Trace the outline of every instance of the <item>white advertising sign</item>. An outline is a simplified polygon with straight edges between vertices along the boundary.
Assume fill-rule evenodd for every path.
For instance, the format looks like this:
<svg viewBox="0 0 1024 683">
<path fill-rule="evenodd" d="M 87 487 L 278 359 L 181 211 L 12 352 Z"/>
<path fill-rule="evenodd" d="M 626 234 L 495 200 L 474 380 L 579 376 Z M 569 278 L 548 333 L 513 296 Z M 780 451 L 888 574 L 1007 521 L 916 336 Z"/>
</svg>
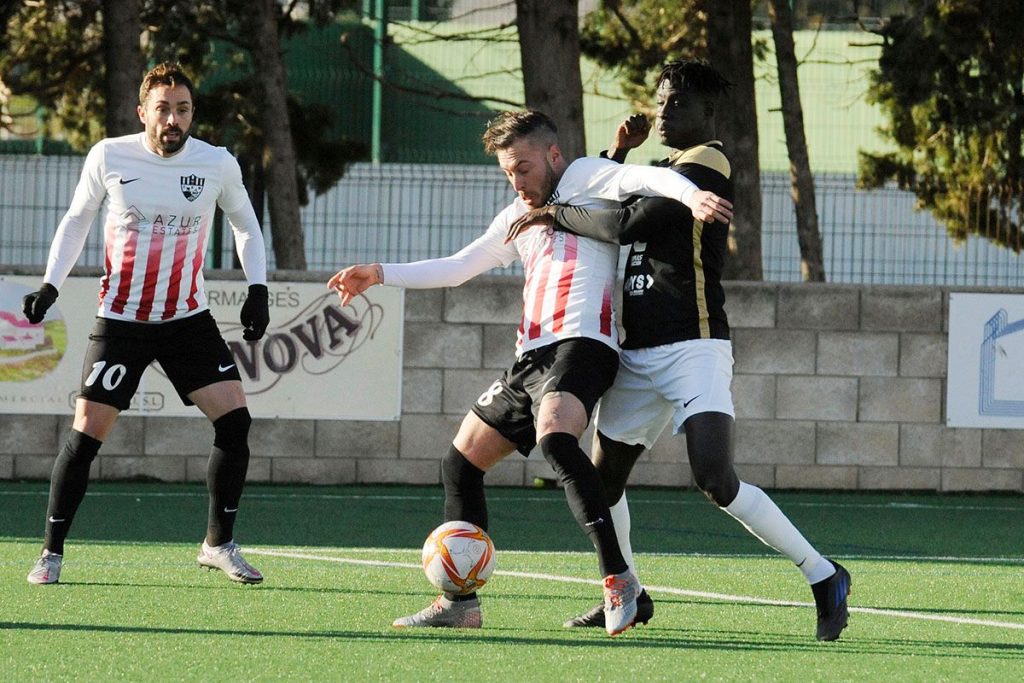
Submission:
<svg viewBox="0 0 1024 683">
<path fill-rule="evenodd" d="M 1024 295 L 996 294 L 951 293 L 948 343 L 947 406 L 947 425 L 953 427 L 978 427 L 1012 429 L 1024 429 Z"/>
<path fill-rule="evenodd" d="M 248 289 L 244 281 L 206 281 L 210 308 L 239 368 L 252 416 L 261 417 L 369 420 L 398 420 L 400 413 L 404 295 L 402 289 L 374 287 L 343 309 L 336 294 L 321 283 L 269 282 L 271 323 L 264 337 L 257 342 L 242 341 L 239 311 Z M 81 382 L 84 355 L 97 310 L 98 278 L 69 278 L 61 288 L 59 298 L 42 323 L 32 326 L 22 314 L 22 296 L 38 289 L 39 277 L 0 276 L 0 413 L 71 414 Z M 156 362 L 146 372 L 127 415 L 199 416 L 198 408 L 184 405 Z"/>
</svg>

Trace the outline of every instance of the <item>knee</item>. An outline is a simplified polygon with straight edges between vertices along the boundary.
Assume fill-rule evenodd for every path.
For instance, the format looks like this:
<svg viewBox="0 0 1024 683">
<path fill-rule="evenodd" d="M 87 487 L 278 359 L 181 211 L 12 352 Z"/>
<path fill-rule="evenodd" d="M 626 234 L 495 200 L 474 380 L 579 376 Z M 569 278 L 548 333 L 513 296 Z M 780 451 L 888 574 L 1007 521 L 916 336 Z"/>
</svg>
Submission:
<svg viewBox="0 0 1024 683">
<path fill-rule="evenodd" d="M 447 490 L 458 490 L 466 484 L 472 482 L 482 481 L 485 473 L 468 460 L 458 448 L 453 444 L 442 458 L 441 464 L 442 482 Z"/>
<path fill-rule="evenodd" d="M 644 446 L 640 444 L 626 444 L 615 441 L 598 431 L 594 447 L 593 460 L 595 467 L 607 493 L 609 504 L 614 505 L 619 501 L 624 493 L 624 489 L 635 463 L 644 450 Z"/>
<path fill-rule="evenodd" d="M 720 507 L 727 507 L 735 498 L 739 488 L 739 481 L 733 469 L 730 467 L 724 470 L 715 472 L 705 472 L 699 475 L 694 471 L 695 483 L 708 499 Z"/>
<path fill-rule="evenodd" d="M 566 432 L 557 432 L 544 435 L 537 443 L 546 460 L 561 478 L 575 474 L 582 468 L 589 468 L 593 470 L 593 465 L 580 448 L 578 440 L 574 435 Z"/>
<path fill-rule="evenodd" d="M 623 469 L 612 466 L 608 458 L 601 458 L 594 461 L 595 468 L 602 483 L 605 489 L 608 501 L 610 505 L 616 504 L 622 497 L 631 467 L 624 470 Z"/>
<path fill-rule="evenodd" d="M 82 463 L 87 465 L 91 463 L 96 457 L 102 444 L 101 441 L 79 430 L 72 429 L 68 437 L 65 445 L 60 454 L 64 459 L 70 463 Z"/>
<path fill-rule="evenodd" d="M 214 445 L 219 448 L 230 451 L 247 446 L 248 435 L 252 420 L 247 407 L 242 407 L 227 413 L 212 422 L 215 432 Z"/>
<path fill-rule="evenodd" d="M 688 455 L 695 483 L 710 500 L 720 507 L 725 507 L 731 503 L 739 489 L 739 481 L 732 464 L 734 421 L 732 416 L 724 413 L 706 412 L 692 416 L 684 422 Z"/>
<path fill-rule="evenodd" d="M 624 494 L 624 486 L 620 485 L 616 486 L 605 483 L 606 496 L 610 506 L 613 506 L 619 502 Z"/>
</svg>

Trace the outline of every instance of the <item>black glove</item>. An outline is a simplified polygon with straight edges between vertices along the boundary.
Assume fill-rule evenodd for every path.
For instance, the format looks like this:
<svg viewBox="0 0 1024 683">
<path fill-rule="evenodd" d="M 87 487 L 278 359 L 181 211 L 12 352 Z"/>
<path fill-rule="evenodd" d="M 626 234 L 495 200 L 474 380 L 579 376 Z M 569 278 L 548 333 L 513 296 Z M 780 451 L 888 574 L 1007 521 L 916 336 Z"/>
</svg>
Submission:
<svg viewBox="0 0 1024 683">
<path fill-rule="evenodd" d="M 37 324 L 43 320 L 48 309 L 51 307 L 58 297 L 58 291 L 55 287 L 48 283 L 44 283 L 39 290 L 23 297 L 23 313 L 30 323 Z"/>
<path fill-rule="evenodd" d="M 240 321 L 244 328 L 243 335 L 243 340 L 256 341 L 263 337 L 270 320 L 269 312 L 268 289 L 266 285 L 255 284 L 249 285 L 247 297 L 241 309 L 240 316 Z"/>
</svg>

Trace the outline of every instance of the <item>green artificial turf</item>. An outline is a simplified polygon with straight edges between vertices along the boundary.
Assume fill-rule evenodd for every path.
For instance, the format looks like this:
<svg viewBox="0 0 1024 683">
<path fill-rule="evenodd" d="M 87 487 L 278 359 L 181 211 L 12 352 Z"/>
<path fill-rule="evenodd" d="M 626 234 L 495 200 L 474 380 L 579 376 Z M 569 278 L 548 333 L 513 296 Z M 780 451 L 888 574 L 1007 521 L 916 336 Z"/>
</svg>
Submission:
<svg viewBox="0 0 1024 683">
<path fill-rule="evenodd" d="M 1024 667 L 1024 499 L 1018 496 L 877 495 L 772 492 L 772 496 L 819 549 L 842 562 L 853 574 L 850 625 L 837 643 L 816 642 L 810 591 L 798 570 L 693 491 L 632 490 L 633 539 L 642 578 L 657 605 L 654 620 L 612 639 L 599 629 L 563 629 L 563 620 L 594 605 L 600 596 L 596 560 L 558 490 L 489 489 L 490 531 L 498 550 L 498 571 L 481 593 L 485 623 L 481 630 L 393 629 L 391 619 L 421 609 L 435 596 L 418 566 L 420 543 L 441 518 L 441 490 L 411 487 L 248 487 L 235 533 L 250 559 L 267 577 L 260 586 L 240 586 L 194 565 L 204 528 L 207 496 L 202 486 L 135 483 L 92 483 L 67 545 L 61 584 L 30 586 L 24 578 L 39 550 L 47 487 L 40 483 L 0 483 L 0 671 L 5 681 L 51 680 L 630 681 L 1018 680 Z"/>
</svg>

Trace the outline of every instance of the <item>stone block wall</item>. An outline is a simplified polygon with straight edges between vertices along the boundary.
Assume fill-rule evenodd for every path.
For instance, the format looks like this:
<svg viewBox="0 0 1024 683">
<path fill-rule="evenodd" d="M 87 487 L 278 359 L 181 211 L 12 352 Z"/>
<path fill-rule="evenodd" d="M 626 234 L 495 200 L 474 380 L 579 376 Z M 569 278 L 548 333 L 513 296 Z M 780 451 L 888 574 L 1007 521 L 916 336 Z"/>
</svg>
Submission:
<svg viewBox="0 0 1024 683">
<path fill-rule="evenodd" d="M 1024 442 L 1021 431 L 947 428 L 944 414 L 947 344 L 948 290 L 943 288 L 809 284 L 727 283 L 727 307 L 732 325 L 735 361 L 733 390 L 737 413 L 736 464 L 742 478 L 765 488 L 1024 492 Z M 326 484 L 365 483 L 439 484 L 439 463 L 469 406 L 511 362 L 521 303 L 521 282 L 519 278 L 483 277 L 453 289 L 406 292 L 402 415 L 397 422 L 256 419 L 251 434 L 250 482 Z M 93 468 L 95 479 L 151 478 L 169 481 L 202 481 L 214 430 L 204 418 L 122 417 Z M 0 479 L 46 479 L 70 422 L 70 416 L 0 415 Z M 692 483 L 682 438 L 665 434 L 640 460 L 631 479 L 636 486 L 686 486 Z M 530 486 L 536 477 L 553 476 L 539 452 L 527 458 L 512 454 L 487 475 L 490 485 Z M 325 273 L 277 273 L 278 280 L 326 280 Z"/>
</svg>

